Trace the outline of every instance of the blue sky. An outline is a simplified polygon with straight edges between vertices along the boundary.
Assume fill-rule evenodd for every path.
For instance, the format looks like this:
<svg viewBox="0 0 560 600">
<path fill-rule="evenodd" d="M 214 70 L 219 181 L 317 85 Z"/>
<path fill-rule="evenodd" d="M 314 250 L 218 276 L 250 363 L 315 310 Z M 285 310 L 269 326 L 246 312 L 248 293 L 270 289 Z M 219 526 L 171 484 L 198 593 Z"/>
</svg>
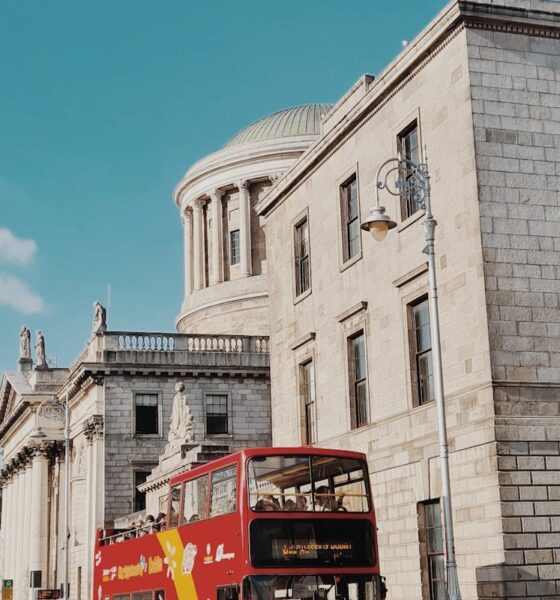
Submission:
<svg viewBox="0 0 560 600">
<path fill-rule="evenodd" d="M 376 74 L 400 51 L 402 40 L 411 40 L 446 3 L 442 0 L 349 1 L 335 0 L 254 0 L 191 2 L 184 0 L 98 0 L 89 4 L 78 0 L 1 0 L 0 13 L 0 371 L 16 369 L 21 324 L 45 333 L 48 359 L 64 367 L 81 351 L 91 331 L 92 303 L 97 299 L 107 303 L 107 284 L 111 284 L 110 329 L 171 331 L 182 299 L 182 234 L 178 215 L 171 198 L 173 188 L 191 163 L 218 148 L 246 124 L 277 110 L 307 102 L 335 102 L 363 72 Z"/>
</svg>

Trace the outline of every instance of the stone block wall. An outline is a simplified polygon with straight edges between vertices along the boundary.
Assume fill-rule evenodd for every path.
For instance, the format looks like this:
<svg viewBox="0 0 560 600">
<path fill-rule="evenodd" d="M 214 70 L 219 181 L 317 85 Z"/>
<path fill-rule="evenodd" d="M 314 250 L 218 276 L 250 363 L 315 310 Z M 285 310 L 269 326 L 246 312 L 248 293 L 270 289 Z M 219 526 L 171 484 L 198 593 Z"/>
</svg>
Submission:
<svg viewBox="0 0 560 600">
<path fill-rule="evenodd" d="M 268 378 L 242 374 L 222 376 L 201 373 L 182 376 L 154 375 L 110 375 L 105 380 L 106 427 L 105 432 L 105 520 L 110 521 L 116 517 L 133 512 L 134 485 L 133 470 L 150 470 L 158 464 L 158 457 L 162 453 L 166 443 L 176 382 L 182 382 L 185 386 L 185 393 L 194 418 L 196 439 L 208 443 L 224 443 L 233 448 L 269 445 L 271 441 L 269 386 Z M 160 394 L 161 411 L 160 436 L 139 436 L 134 434 L 134 394 L 140 392 Z M 205 431 L 205 419 L 204 406 L 206 393 L 228 394 L 231 432 L 226 436 L 207 435 Z"/>
<path fill-rule="evenodd" d="M 537 29 L 523 33 L 512 31 L 467 30 L 467 34 L 486 293 L 496 419 L 496 434 L 504 536 L 505 564 L 477 570 L 479 598 L 549 597 L 560 594 L 560 553 L 556 550 L 560 544 L 560 460 L 558 456 L 560 435 L 560 248 L 560 40 L 547 37 L 551 34 Z"/>
</svg>

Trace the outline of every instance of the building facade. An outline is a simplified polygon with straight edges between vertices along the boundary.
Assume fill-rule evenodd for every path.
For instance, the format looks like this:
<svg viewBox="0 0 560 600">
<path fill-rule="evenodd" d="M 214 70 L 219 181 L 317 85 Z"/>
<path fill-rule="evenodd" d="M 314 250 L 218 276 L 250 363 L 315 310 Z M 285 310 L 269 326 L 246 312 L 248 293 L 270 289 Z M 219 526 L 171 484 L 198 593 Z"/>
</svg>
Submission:
<svg viewBox="0 0 560 600">
<path fill-rule="evenodd" d="M 149 477 L 167 446 L 173 404 L 178 388 L 184 391 L 182 401 L 187 404 L 192 415 L 192 448 L 218 449 L 228 452 L 241 447 L 271 444 L 269 373 L 267 338 L 243 336 L 194 336 L 179 334 L 105 331 L 94 335 L 82 353 L 68 369 L 31 368 L 28 362 L 24 371 L 4 374 L 0 389 L 0 443 L 3 449 L 0 569 L 3 579 L 13 579 L 15 599 L 34 598 L 35 589 L 57 589 L 64 580 L 64 516 L 66 503 L 62 412 L 53 408 L 53 398 L 69 404 L 71 452 L 69 458 L 69 578 L 71 598 L 91 598 L 94 537 L 97 528 L 112 527 L 115 520 L 128 514 L 144 514 L 145 498 L 138 488 Z M 36 439 L 37 427 L 43 432 L 43 439 Z"/>
<path fill-rule="evenodd" d="M 306 443 L 364 451 L 368 455 L 379 521 L 380 560 L 391 598 L 432 600 L 442 595 L 443 557 L 439 455 L 427 294 L 427 272 L 423 215 L 407 197 L 393 196 L 380 189 L 383 206 L 398 224 L 381 244 L 359 229 L 375 196 L 377 167 L 399 153 L 415 162 L 430 161 L 433 212 L 437 220 L 436 243 L 444 375 L 458 569 L 463 598 L 541 598 L 560 595 L 559 411 L 560 389 L 559 303 L 560 227 L 559 196 L 560 148 L 560 5 L 550 2 L 453 2 L 376 77 L 363 76 L 324 118 L 322 135 L 256 207 L 263 220 L 267 246 L 270 313 L 273 440 L 277 446 Z"/>
</svg>

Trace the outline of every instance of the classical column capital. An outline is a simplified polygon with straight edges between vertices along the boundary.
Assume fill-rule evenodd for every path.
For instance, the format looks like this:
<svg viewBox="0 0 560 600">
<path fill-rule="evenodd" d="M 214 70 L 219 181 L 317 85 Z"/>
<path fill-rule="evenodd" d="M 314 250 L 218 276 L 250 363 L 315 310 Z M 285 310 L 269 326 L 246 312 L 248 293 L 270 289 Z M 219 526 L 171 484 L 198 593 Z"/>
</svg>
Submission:
<svg viewBox="0 0 560 600">
<path fill-rule="evenodd" d="M 193 217 L 193 211 L 191 207 L 187 206 L 182 210 L 181 215 L 181 219 L 184 225 L 187 222 L 191 222 Z"/>
<path fill-rule="evenodd" d="M 207 200 L 202 198 L 197 198 L 199 199 L 194 200 L 192 204 L 193 210 L 196 209 L 197 211 L 201 211 L 206 206 L 207 202 Z"/>
<path fill-rule="evenodd" d="M 208 192 L 208 195 L 212 201 L 217 201 L 221 200 L 221 199 L 225 193 L 225 191 L 221 189 L 217 188 Z"/>
<path fill-rule="evenodd" d="M 239 191 L 243 190 L 248 191 L 251 182 L 248 180 L 243 180 L 245 179 L 238 181 L 237 186 Z"/>
<path fill-rule="evenodd" d="M 83 432 L 89 443 L 92 443 L 94 439 L 99 439 L 103 437 L 104 429 L 104 420 L 102 415 L 93 415 L 83 423 Z"/>
</svg>

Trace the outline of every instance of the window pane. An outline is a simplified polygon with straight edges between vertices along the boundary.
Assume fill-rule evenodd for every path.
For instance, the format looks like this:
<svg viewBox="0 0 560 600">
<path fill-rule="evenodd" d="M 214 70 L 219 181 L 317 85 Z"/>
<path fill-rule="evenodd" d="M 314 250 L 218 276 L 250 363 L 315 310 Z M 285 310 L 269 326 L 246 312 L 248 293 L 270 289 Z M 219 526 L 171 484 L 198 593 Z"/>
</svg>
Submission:
<svg viewBox="0 0 560 600">
<path fill-rule="evenodd" d="M 181 483 L 172 488 L 171 493 L 171 498 L 168 519 L 167 521 L 168 527 L 175 527 L 178 525 L 179 521 L 180 499 L 181 495 Z"/>
<path fill-rule="evenodd" d="M 312 444 L 316 442 L 316 427 L 315 404 L 314 375 L 314 370 L 313 361 L 308 361 L 300 366 L 301 389 L 303 409 L 304 419 L 304 443 L 308 444 Z"/>
<path fill-rule="evenodd" d="M 159 434 L 159 427 L 158 394 L 135 394 L 135 434 Z"/>
<path fill-rule="evenodd" d="M 227 434 L 229 429 L 228 424 L 229 420 L 228 409 L 228 399 L 227 395 L 211 395 L 206 397 L 206 428 L 207 434 Z"/>
<path fill-rule="evenodd" d="M 237 495 L 237 487 L 236 483 L 237 473 L 237 469 L 235 465 L 211 474 L 211 500 L 210 517 L 213 517 L 234 512 L 236 509 Z"/>
<path fill-rule="evenodd" d="M 205 519 L 207 516 L 207 499 L 208 477 L 204 476 L 185 483 L 184 495 L 183 518 L 183 522 L 187 523 Z"/>
<path fill-rule="evenodd" d="M 230 261 L 231 265 L 240 263 L 240 234 L 239 230 L 234 230 L 230 232 Z"/>
<path fill-rule="evenodd" d="M 364 336 L 362 334 L 352 340 L 353 344 L 354 358 L 354 362 L 355 376 L 356 380 L 361 380 L 365 378 L 366 374 L 365 351 Z"/>
<path fill-rule="evenodd" d="M 368 422 L 367 400 L 367 390 L 365 380 L 356 385 L 356 423 L 358 427 L 363 425 Z"/>
<path fill-rule="evenodd" d="M 146 508 L 145 497 L 145 493 L 143 493 L 138 490 L 138 486 L 144 484 L 151 471 L 134 471 L 134 512 L 143 510 Z"/>
<path fill-rule="evenodd" d="M 309 257 L 309 237 L 308 224 L 307 219 L 296 226 L 295 231 L 296 275 L 296 292 L 298 295 L 310 288 Z"/>
</svg>

